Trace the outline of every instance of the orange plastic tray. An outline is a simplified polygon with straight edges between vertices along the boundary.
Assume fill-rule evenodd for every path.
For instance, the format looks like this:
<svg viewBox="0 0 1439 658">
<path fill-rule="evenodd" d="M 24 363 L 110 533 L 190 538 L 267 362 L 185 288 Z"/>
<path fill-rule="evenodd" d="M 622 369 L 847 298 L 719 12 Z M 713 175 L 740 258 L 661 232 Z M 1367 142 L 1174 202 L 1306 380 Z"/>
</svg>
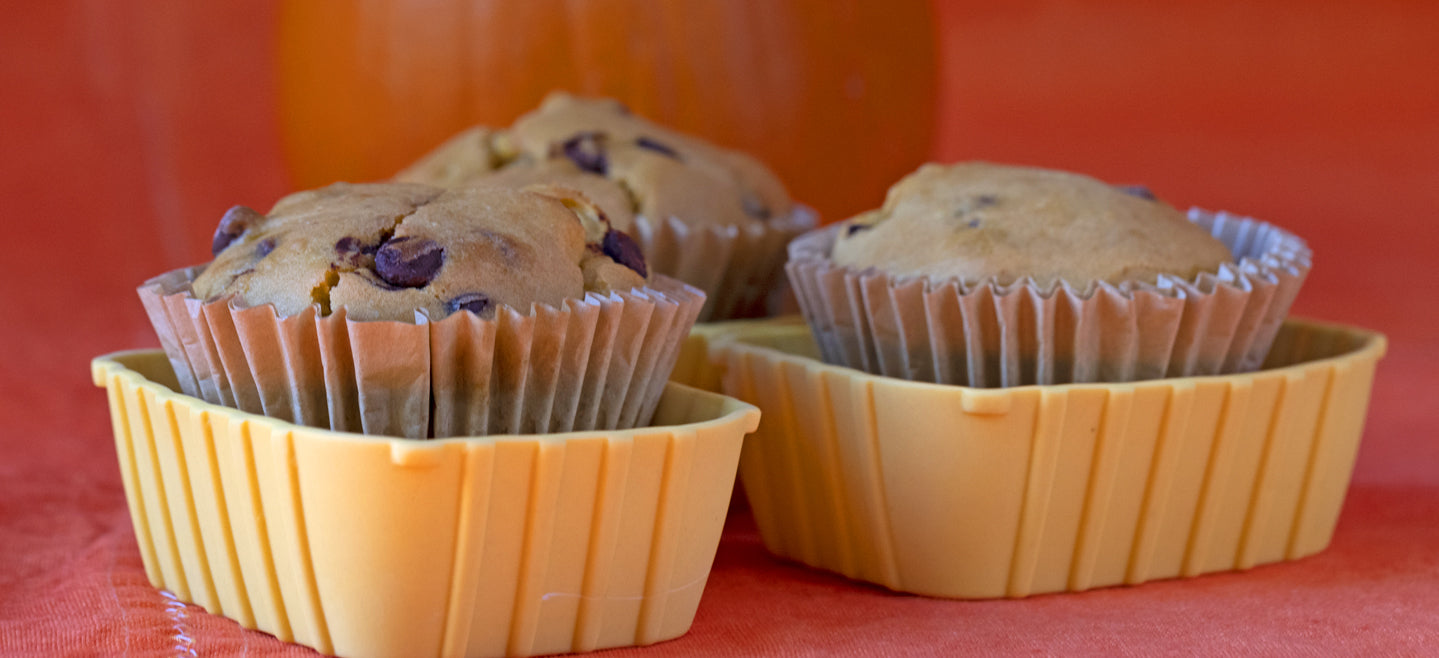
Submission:
<svg viewBox="0 0 1439 658">
<path fill-rule="evenodd" d="M 347 656 L 528 655 L 652 643 L 684 635 L 693 618 L 717 548 L 743 438 L 759 421 L 754 406 L 671 383 L 660 400 L 653 427 L 630 430 L 418 441 L 346 434 L 300 426 L 209 404 L 174 392 L 174 375 L 160 350 L 100 356 L 92 364 L 95 384 L 107 388 L 123 482 L 149 582 L 205 609 L 322 652 Z"/>
<path fill-rule="evenodd" d="M 1315 554 L 1330 542 L 1354 463 L 1377 361 L 1386 349 L 1382 335 L 1357 329 L 1294 320 L 1283 327 L 1264 370 L 1255 373 L 1124 383 L 980 389 L 903 381 L 821 363 L 807 327 L 790 320 L 739 327 L 708 339 L 727 393 L 760 406 L 764 420 L 741 456 L 740 476 L 765 544 L 776 555 L 901 591 L 956 598 L 1018 597 L 1238 569 Z"/>
<path fill-rule="evenodd" d="M 721 377 L 723 370 L 711 360 L 710 343 L 735 335 L 755 331 L 764 331 L 781 326 L 804 326 L 798 315 L 767 319 L 734 320 L 695 324 L 683 343 L 671 375 L 671 381 L 712 392 L 722 392 Z"/>
</svg>

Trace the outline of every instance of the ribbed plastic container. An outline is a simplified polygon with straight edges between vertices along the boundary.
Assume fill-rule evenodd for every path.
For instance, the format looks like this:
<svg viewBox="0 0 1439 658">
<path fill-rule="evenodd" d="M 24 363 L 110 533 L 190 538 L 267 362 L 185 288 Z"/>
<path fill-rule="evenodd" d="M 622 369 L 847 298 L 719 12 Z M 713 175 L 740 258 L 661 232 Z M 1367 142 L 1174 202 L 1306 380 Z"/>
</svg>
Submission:
<svg viewBox="0 0 1439 658">
<path fill-rule="evenodd" d="M 175 392 L 174 376 L 162 351 L 115 353 L 92 362 L 94 381 L 108 391 L 118 456 L 139 547 L 151 583 L 207 610 L 328 654 L 347 656 L 519 656 L 654 643 L 683 635 L 692 621 L 717 548 L 743 438 L 759 422 L 756 408 L 729 398 L 670 384 L 660 401 L 653 428 L 422 441 L 348 434 L 304 427 L 210 404 Z"/>
<path fill-rule="evenodd" d="M 1245 374 L 1154 380 L 1120 384 L 1084 384 L 985 389 L 911 382 L 823 364 L 808 328 L 784 322 L 730 333 L 711 348 L 725 368 L 724 390 L 763 409 L 764 421 L 741 455 L 740 476 L 765 544 L 776 555 L 900 591 L 954 598 L 1018 597 L 1196 575 L 1309 556 L 1324 549 L 1331 539 L 1354 464 L 1377 362 L 1386 348 L 1382 335 L 1357 329 L 1294 320 L 1282 326 L 1263 371 Z"/>
</svg>

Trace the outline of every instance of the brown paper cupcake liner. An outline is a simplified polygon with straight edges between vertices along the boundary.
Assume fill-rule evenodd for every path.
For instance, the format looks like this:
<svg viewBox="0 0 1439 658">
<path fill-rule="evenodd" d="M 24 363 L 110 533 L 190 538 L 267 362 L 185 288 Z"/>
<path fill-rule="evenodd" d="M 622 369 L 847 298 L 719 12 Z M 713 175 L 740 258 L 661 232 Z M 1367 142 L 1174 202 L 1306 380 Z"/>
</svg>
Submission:
<svg viewBox="0 0 1439 658">
<path fill-rule="evenodd" d="M 1044 288 L 1027 278 L 1003 285 L 992 279 L 965 281 L 892 276 L 873 269 L 860 270 L 833 264 L 828 257 L 840 225 L 809 232 L 790 244 L 787 273 L 825 361 L 901 379 L 982 387 L 1088 382 L 1117 382 L 1251 371 L 1260 366 L 1309 269 L 1311 253 L 1301 238 L 1252 218 L 1192 209 L 1188 218 L 1228 246 L 1236 261 L 1189 280 L 1162 275 L 1156 283 L 1092 281 L 1081 287 L 1062 282 Z"/>
<path fill-rule="evenodd" d="M 657 221 L 641 216 L 636 217 L 635 235 L 651 271 L 681 280 L 703 290 L 708 298 L 699 318 L 700 322 L 763 316 L 767 314 L 766 302 L 774 292 L 786 284 L 782 272 L 786 258 L 785 249 L 790 240 L 815 227 L 816 219 L 812 210 L 797 205 L 789 217 L 745 226 L 721 226 L 691 227 L 672 217 Z"/>
<path fill-rule="evenodd" d="M 320 317 L 317 308 L 280 318 L 271 305 L 237 308 L 229 298 L 206 302 L 194 298 L 190 285 L 202 266 L 169 272 L 144 283 L 138 292 L 184 393 L 210 402 L 300 424 L 341 431 L 412 438 L 538 433 L 631 428 L 648 424 L 683 341 L 705 302 L 704 292 L 661 275 L 647 288 L 565 301 L 561 306 L 533 305 L 528 314 L 502 306 L 492 320 L 461 313 L 433 322 L 418 312 L 415 322 L 350 321 L 342 310 Z"/>
</svg>

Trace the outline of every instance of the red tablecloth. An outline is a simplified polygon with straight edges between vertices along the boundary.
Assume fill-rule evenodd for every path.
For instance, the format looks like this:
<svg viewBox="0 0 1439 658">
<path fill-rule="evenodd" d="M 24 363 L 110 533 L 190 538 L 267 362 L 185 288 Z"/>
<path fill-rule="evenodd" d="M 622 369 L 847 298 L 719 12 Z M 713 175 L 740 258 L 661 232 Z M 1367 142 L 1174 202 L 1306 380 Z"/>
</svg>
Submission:
<svg viewBox="0 0 1439 658">
<path fill-rule="evenodd" d="M 961 2 L 937 4 L 943 62 L 937 159 L 984 158 L 1071 168 L 1113 180 L 1145 182 L 1178 205 L 1199 204 L 1262 216 L 1308 237 L 1317 253 L 1315 270 L 1297 305 L 1297 313 L 1379 329 L 1392 340 L 1381 366 L 1354 483 L 1330 550 L 1307 560 L 1190 580 L 1014 601 L 956 602 L 899 595 L 778 561 L 764 552 L 747 514 L 731 517 L 693 631 L 675 642 L 610 655 L 839 655 L 980 653 L 1413 655 L 1439 652 L 1439 412 L 1439 287 L 1434 283 L 1439 209 L 1439 10 L 1429 3 L 1367 3 L 1176 4 L 1110 3 L 1103 9 L 1042 0 L 986 9 Z M 0 222 L 0 643 L 0 653 L 19 655 L 310 654 L 168 598 L 146 584 L 124 504 L 102 392 L 90 386 L 87 362 L 97 353 L 156 344 L 132 289 L 150 274 L 203 259 L 213 221 L 232 203 L 265 207 L 288 189 L 273 116 L 273 6 L 267 3 L 56 3 L 0 8 Z"/>
</svg>

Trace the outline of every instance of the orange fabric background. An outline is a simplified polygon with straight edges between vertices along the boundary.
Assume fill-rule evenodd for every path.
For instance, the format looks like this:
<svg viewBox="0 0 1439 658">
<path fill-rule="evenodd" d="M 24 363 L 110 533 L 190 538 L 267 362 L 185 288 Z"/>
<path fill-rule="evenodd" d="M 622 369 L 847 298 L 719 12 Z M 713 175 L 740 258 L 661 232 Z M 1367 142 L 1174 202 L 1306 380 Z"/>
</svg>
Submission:
<svg viewBox="0 0 1439 658">
<path fill-rule="evenodd" d="M 902 596 L 776 561 L 764 552 L 745 513 L 731 519 L 694 629 L 677 642 L 613 655 L 856 655 L 978 652 L 1092 654 L 1341 653 L 1420 654 L 1439 646 L 1439 428 L 1439 295 L 1431 275 L 1439 233 L 1439 6 L 1425 2 L 1177 2 L 1027 0 L 1012 3 L 936 2 L 940 60 L 936 160 L 980 158 L 1070 168 L 1121 182 L 1144 182 L 1177 205 L 1195 204 L 1261 216 L 1306 236 L 1318 256 L 1296 313 L 1380 329 L 1392 340 L 1379 374 L 1352 491 L 1331 550 L 1311 559 L 1234 574 L 1022 601 L 954 602 Z M 102 393 L 90 386 L 87 363 L 97 353 L 156 344 L 132 289 L 153 273 L 204 259 L 213 222 L 233 203 L 265 207 L 289 189 L 277 129 L 274 50 L 277 9 L 271 2 L 35 2 L 0 8 L 0 215 L 7 229 L 0 243 L 0 625 L 0 652 L 17 655 L 188 654 L 314 655 L 170 600 L 146 584 L 124 505 Z"/>
</svg>

